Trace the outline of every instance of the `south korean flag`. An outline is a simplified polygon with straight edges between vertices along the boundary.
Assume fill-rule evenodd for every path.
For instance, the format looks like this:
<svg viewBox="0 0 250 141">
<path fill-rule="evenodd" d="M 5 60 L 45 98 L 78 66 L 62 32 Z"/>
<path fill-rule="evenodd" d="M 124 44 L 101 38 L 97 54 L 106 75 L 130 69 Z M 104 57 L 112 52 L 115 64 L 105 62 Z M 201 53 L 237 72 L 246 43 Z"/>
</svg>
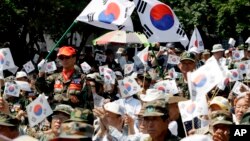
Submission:
<svg viewBox="0 0 250 141">
<path fill-rule="evenodd" d="M 144 30 L 144 34 L 147 36 L 149 41 L 152 42 L 181 42 L 183 46 L 187 46 L 189 42 L 189 40 L 186 35 L 185 32 L 179 22 L 179 21 L 174 12 L 169 6 L 159 1 L 155 0 L 134 0 L 136 7 L 137 12 L 139 16 L 141 23 L 142 26 Z"/>
</svg>

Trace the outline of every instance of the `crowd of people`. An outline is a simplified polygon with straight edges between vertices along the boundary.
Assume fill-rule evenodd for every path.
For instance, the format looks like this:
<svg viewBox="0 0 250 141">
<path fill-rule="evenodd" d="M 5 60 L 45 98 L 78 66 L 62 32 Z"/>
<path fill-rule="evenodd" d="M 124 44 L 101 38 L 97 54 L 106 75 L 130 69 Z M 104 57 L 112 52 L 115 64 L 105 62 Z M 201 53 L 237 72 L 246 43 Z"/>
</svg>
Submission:
<svg viewBox="0 0 250 141">
<path fill-rule="evenodd" d="M 192 72 L 205 65 L 207 60 L 214 56 L 220 66 L 225 66 L 229 69 L 233 69 L 237 68 L 237 62 L 250 60 L 250 47 L 242 45 L 226 49 L 220 44 L 213 45 L 212 50 L 200 50 L 194 47 L 187 51 L 177 47 L 175 43 L 167 43 L 165 47 L 158 44 L 148 50 L 147 64 L 134 65 L 132 72 L 124 74 L 124 64 L 119 63 L 121 59 L 125 60 L 126 64 L 131 64 L 135 62 L 132 57 L 137 55 L 131 52 L 131 48 L 122 47 L 116 50 L 100 48 L 95 50 L 88 48 L 78 56 L 77 49 L 71 46 L 63 46 L 58 49 L 57 56 L 58 63 L 57 70 L 52 73 L 47 73 L 43 70 L 40 70 L 36 73 L 27 74 L 24 70 L 18 71 L 15 75 L 4 78 L 0 78 L 2 88 L 0 100 L 0 140 L 7 140 L 17 139 L 24 136 L 29 140 L 56 141 L 64 140 L 109 141 L 177 141 L 195 137 L 199 140 L 230 141 L 230 125 L 250 125 L 250 93 L 249 89 L 241 87 L 240 91 L 244 94 L 239 96 L 232 91 L 235 81 L 231 81 L 227 83 L 223 91 L 216 86 L 206 94 L 208 110 L 208 114 L 194 117 L 191 121 L 183 121 L 178 103 L 185 101 L 190 100 L 190 93 L 188 85 L 188 72 Z M 26 107 L 42 94 L 45 95 L 48 102 L 53 111 L 51 115 L 47 116 L 43 121 L 32 127 L 30 125 Z M 30 83 L 31 91 L 21 90 L 18 98 L 4 93 L 4 82 L 14 82 L 14 80 L 23 81 Z M 118 82 L 127 77 L 133 78 L 141 88 L 138 92 L 132 94 L 127 96 L 122 95 L 122 90 Z M 178 93 L 171 93 L 157 89 L 153 86 L 157 83 L 165 80 L 174 80 L 178 89 Z M 113 71 L 115 75 L 115 82 L 110 82 L 104 81 L 104 76 L 100 72 L 100 66 L 106 66 Z M 233 60 L 233 50 L 244 50 L 244 57 L 237 61 Z M 178 64 L 172 64 L 168 63 L 169 55 L 178 56 L 180 59 Z M 92 67 L 88 72 L 82 70 L 81 65 L 84 61 Z M 106 60 L 102 62 L 95 59 L 96 54 L 101 54 L 106 56 Z M 239 80 L 248 87 L 249 79 Z M 174 69 L 176 76 L 172 76 L 169 70 Z"/>
</svg>

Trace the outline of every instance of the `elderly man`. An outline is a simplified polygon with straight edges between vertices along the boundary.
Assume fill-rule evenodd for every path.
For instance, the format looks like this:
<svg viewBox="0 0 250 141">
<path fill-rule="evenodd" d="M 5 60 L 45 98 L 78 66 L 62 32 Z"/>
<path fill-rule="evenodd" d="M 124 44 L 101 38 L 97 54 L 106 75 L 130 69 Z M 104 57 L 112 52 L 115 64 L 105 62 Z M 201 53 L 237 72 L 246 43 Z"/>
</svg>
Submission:
<svg viewBox="0 0 250 141">
<path fill-rule="evenodd" d="M 63 68 L 62 72 L 56 73 L 51 75 L 46 78 L 45 79 L 45 74 L 41 69 L 39 73 L 39 78 L 36 80 L 35 85 L 37 89 L 39 92 L 43 92 L 47 94 L 49 93 L 52 98 L 53 96 L 51 103 L 55 104 L 59 103 L 68 104 L 72 106 L 72 107 L 76 107 L 78 106 L 83 107 L 87 105 L 86 102 L 87 93 L 85 93 L 84 88 L 85 79 L 84 75 L 80 73 L 78 69 L 75 67 L 76 59 L 76 51 L 73 47 L 69 46 L 64 46 L 59 49 L 57 56 L 61 63 Z"/>
<path fill-rule="evenodd" d="M 189 52 L 183 52 L 180 57 L 180 64 L 179 62 L 178 66 L 182 74 L 182 76 L 183 78 L 178 81 L 178 86 L 180 89 L 181 90 L 180 95 L 188 99 L 190 98 L 190 96 L 188 90 L 187 77 L 187 73 L 190 72 L 194 71 L 196 68 L 196 62 L 195 55 L 193 53 Z"/>
<path fill-rule="evenodd" d="M 169 122 L 170 124 L 170 119 L 168 110 L 167 106 L 168 106 L 165 100 L 155 100 L 157 101 L 148 102 L 146 105 L 146 107 L 143 116 L 144 117 L 144 121 L 146 124 L 147 131 L 150 136 L 152 137 L 152 141 L 176 141 L 180 140 L 180 138 L 176 136 L 172 135 L 168 128 Z"/>
<path fill-rule="evenodd" d="M 73 110 L 71 106 L 63 104 L 59 104 L 61 105 L 57 105 L 55 109 L 54 108 L 53 113 L 49 118 L 48 116 L 48 120 L 52 123 L 50 125 L 50 129 L 46 131 L 40 131 L 38 132 L 36 131 L 32 128 L 28 128 L 27 133 L 28 134 L 36 138 L 38 138 L 42 141 L 44 140 L 45 141 L 56 137 L 59 136 L 60 132 L 60 128 L 62 123 L 70 118 L 70 115 Z"/>
<path fill-rule="evenodd" d="M 64 121 L 61 126 L 60 131 L 61 131 L 59 136 L 55 138 L 50 140 L 51 141 L 92 141 L 92 139 L 91 139 L 94 132 L 94 129 L 92 125 L 93 123 L 93 114 L 90 110 L 77 107 L 71 113 L 70 119 Z"/>
</svg>

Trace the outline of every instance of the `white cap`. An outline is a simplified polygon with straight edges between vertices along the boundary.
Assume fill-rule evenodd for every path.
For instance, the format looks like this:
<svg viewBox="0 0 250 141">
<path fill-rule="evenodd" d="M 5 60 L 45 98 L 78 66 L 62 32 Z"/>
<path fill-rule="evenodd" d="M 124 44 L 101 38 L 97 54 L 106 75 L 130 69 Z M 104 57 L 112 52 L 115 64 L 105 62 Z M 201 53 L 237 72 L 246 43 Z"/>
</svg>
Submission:
<svg viewBox="0 0 250 141">
<path fill-rule="evenodd" d="M 122 73 L 119 71 L 115 71 L 116 76 L 120 76 L 123 77 Z"/>
<path fill-rule="evenodd" d="M 122 107 L 115 102 L 108 102 L 110 103 L 106 103 L 104 106 L 104 109 L 107 111 L 114 113 L 114 114 L 123 115 L 123 112 Z"/>
<path fill-rule="evenodd" d="M 207 135 L 195 134 L 194 135 L 186 137 L 180 140 L 183 141 L 212 141 L 212 138 Z"/>
<path fill-rule="evenodd" d="M 148 102 L 161 99 L 166 99 L 167 97 L 162 91 L 155 89 L 147 89 L 146 91 L 146 95 L 141 94 L 140 97 L 141 100 L 145 102 Z"/>
<path fill-rule="evenodd" d="M 27 77 L 27 76 L 26 72 L 22 71 L 20 71 L 16 73 L 16 78 Z"/>
<path fill-rule="evenodd" d="M 189 51 L 189 52 L 193 52 L 194 53 L 199 54 L 200 52 L 197 47 L 191 47 Z"/>
</svg>

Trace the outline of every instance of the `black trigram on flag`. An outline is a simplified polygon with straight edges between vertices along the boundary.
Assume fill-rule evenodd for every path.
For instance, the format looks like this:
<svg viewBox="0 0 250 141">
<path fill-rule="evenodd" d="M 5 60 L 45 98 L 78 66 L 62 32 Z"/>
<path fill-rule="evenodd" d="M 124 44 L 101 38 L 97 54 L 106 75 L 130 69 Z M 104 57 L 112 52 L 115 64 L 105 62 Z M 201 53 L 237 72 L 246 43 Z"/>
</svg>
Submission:
<svg viewBox="0 0 250 141">
<path fill-rule="evenodd" d="M 185 31 L 183 30 L 181 25 L 180 24 L 176 32 L 177 34 L 183 37 L 185 36 Z"/>
<path fill-rule="evenodd" d="M 145 34 L 147 38 L 148 38 L 153 35 L 153 33 L 148 27 L 145 23 L 143 26 L 144 35 Z"/>
<path fill-rule="evenodd" d="M 125 9 L 125 14 L 124 18 L 127 18 L 128 12 L 128 8 Z"/>
<path fill-rule="evenodd" d="M 103 5 L 105 5 L 106 4 L 108 0 L 103 0 Z"/>
<path fill-rule="evenodd" d="M 146 8 L 147 4 L 147 2 L 140 0 L 139 0 L 137 4 L 136 9 L 137 11 L 143 14 Z"/>
<path fill-rule="evenodd" d="M 126 26 L 123 25 L 119 25 L 117 26 L 120 31 L 122 29 Z"/>
<path fill-rule="evenodd" d="M 88 21 L 89 22 L 93 22 L 94 20 L 94 14 L 96 13 L 90 13 L 87 15 Z"/>
</svg>

